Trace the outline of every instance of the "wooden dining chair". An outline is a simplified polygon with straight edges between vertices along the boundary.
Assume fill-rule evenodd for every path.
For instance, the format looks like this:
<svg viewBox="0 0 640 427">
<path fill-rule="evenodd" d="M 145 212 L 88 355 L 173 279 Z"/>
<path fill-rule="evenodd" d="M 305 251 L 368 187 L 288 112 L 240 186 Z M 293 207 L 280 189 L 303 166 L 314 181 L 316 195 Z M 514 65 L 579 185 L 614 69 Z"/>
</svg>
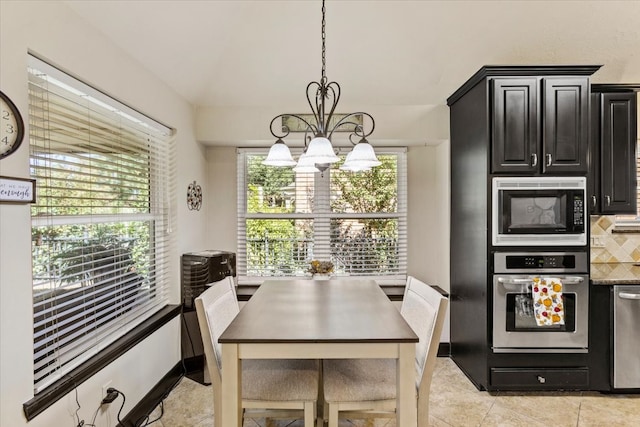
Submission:
<svg viewBox="0 0 640 427">
<path fill-rule="evenodd" d="M 319 364 L 317 360 L 242 360 L 242 403 L 243 417 L 258 418 L 264 417 L 269 418 L 304 419 L 304 427 L 314 427 L 317 411 L 316 407 L 319 389 Z M 236 297 L 234 284 L 230 277 L 213 284 L 195 300 L 197 315 L 202 337 L 206 362 L 213 390 L 214 420 L 214 427 L 222 427 L 221 415 L 222 395 L 222 364 L 221 360 L 222 350 L 218 338 L 239 312 L 239 305 Z"/>
<path fill-rule="evenodd" d="M 328 420 L 329 427 L 338 427 L 338 418 L 378 418 L 395 417 L 396 405 L 396 359 L 328 359 L 323 361 L 323 384 L 325 404 L 324 418 Z M 448 299 L 434 288 L 411 276 L 408 277 L 401 309 L 401 314 L 419 337 L 419 342 L 416 346 L 416 382 L 417 426 L 427 427 L 429 423 L 428 411 L 430 386 L 437 355 L 437 351 L 444 321 Z"/>
</svg>

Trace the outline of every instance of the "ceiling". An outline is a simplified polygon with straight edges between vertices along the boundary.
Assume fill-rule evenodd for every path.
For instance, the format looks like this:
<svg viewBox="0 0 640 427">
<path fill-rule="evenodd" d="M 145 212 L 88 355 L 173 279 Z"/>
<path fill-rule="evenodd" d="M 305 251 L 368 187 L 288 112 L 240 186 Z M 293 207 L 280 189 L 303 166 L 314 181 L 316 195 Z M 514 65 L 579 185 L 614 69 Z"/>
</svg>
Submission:
<svg viewBox="0 0 640 427">
<path fill-rule="evenodd" d="M 451 94 L 483 65 L 551 64 L 603 64 L 591 81 L 601 83 L 640 83 L 640 1 L 403 1 L 328 0 L 326 6 L 327 77 L 342 85 L 342 100 L 349 105 L 413 106 L 418 105 L 444 105 Z M 263 0 L 241 1 L 202 0 L 198 1 L 140 0 L 118 1 L 83 0 L 66 2 L 73 10 L 196 107 L 249 107 L 305 105 L 304 91 L 308 82 L 319 79 L 321 74 L 321 4 L 320 0 L 274 1 Z"/>
</svg>

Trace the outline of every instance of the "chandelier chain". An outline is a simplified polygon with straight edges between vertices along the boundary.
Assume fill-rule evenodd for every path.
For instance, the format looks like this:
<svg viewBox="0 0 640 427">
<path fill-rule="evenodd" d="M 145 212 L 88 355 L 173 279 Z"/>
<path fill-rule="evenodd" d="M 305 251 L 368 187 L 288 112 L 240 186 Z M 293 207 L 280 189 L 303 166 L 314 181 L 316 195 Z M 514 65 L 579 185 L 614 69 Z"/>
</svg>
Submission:
<svg viewBox="0 0 640 427">
<path fill-rule="evenodd" d="M 322 3 L 322 29 L 321 33 L 322 39 L 322 82 L 326 81 L 326 49 L 325 45 L 326 33 L 325 28 L 326 22 L 325 15 L 326 11 L 325 6 L 325 1 L 323 0 Z"/>
</svg>

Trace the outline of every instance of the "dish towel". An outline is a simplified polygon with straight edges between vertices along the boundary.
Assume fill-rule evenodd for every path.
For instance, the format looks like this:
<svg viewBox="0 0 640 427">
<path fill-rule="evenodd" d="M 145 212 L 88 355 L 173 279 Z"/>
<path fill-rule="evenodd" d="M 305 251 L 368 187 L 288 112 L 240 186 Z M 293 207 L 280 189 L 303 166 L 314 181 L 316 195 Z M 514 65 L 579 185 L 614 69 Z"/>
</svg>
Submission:
<svg viewBox="0 0 640 427">
<path fill-rule="evenodd" d="M 560 278 L 545 277 L 547 278 L 533 277 L 532 297 L 536 322 L 538 326 L 564 325 L 564 309 L 562 295 L 563 287 Z"/>
</svg>

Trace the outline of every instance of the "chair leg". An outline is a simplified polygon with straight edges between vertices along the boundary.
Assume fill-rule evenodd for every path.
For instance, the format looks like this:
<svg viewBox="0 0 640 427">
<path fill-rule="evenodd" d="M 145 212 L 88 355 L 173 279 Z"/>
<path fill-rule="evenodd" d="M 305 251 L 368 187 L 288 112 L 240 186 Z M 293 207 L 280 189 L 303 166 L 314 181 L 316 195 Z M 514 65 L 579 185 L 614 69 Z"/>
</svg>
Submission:
<svg viewBox="0 0 640 427">
<path fill-rule="evenodd" d="M 314 427 L 315 421 L 315 417 L 317 410 L 315 401 L 308 401 L 304 403 L 304 427 Z"/>
<path fill-rule="evenodd" d="M 328 427 L 338 427 L 338 421 L 339 423 L 338 416 L 338 409 L 339 409 L 337 404 L 332 404 L 328 403 L 328 410 L 329 414 L 328 421 Z"/>
</svg>

